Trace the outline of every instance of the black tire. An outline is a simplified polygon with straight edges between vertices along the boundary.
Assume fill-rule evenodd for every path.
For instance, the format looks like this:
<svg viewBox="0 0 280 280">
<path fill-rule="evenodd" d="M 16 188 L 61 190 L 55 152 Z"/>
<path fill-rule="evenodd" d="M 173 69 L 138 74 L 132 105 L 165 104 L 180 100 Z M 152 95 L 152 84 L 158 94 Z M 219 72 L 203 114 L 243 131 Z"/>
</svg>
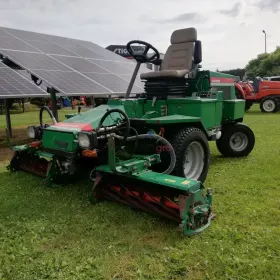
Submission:
<svg viewBox="0 0 280 280">
<path fill-rule="evenodd" d="M 276 111 L 277 113 L 280 109 L 280 97 L 278 97 L 277 99 L 276 97 L 277 107 Z"/>
<path fill-rule="evenodd" d="M 246 112 L 250 110 L 251 106 L 253 105 L 251 101 L 247 101 L 247 99 L 245 105 L 245 110 Z"/>
<path fill-rule="evenodd" d="M 252 102 L 250 101 L 245 100 L 245 109 L 246 112 L 249 111 L 252 105 Z M 239 90 L 235 89 L 235 94 L 237 99 L 239 99 L 244 100 L 243 96 L 242 95 Z"/>
<path fill-rule="evenodd" d="M 270 97 L 266 97 L 268 98 L 263 98 L 261 101 L 260 106 L 260 110 L 264 113 L 274 113 L 278 111 L 278 103 L 276 98 Z M 269 103 L 272 107 L 271 110 L 268 110 L 268 106 L 265 104 Z"/>
<path fill-rule="evenodd" d="M 223 156 L 228 157 L 244 157 L 249 155 L 253 149 L 255 144 L 255 137 L 253 132 L 249 127 L 242 123 L 235 123 L 235 124 L 228 126 L 223 130 L 222 131 L 222 135 L 220 139 L 216 140 L 216 145 L 219 151 Z M 234 143 L 230 143 L 235 139 L 231 139 L 236 133 L 240 134 L 235 136 L 240 138 L 243 143 L 239 142 L 244 146 L 233 148 Z"/>
<path fill-rule="evenodd" d="M 176 176 L 185 177 L 203 182 L 204 182 L 207 176 L 210 163 L 210 152 L 208 140 L 203 131 L 195 127 L 187 127 L 189 128 L 184 128 L 179 131 L 174 138 L 172 142 L 172 145 L 175 151 L 176 157 L 176 164 L 173 172 Z M 204 154 L 204 158 L 202 159 L 203 163 L 203 167 L 195 173 L 193 178 L 190 176 L 186 176 L 184 170 L 184 166 L 186 158 L 186 154 L 188 147 L 193 143 L 194 143 L 192 151 L 197 151 Z M 200 174 L 198 175 L 198 171 Z"/>
<path fill-rule="evenodd" d="M 235 88 L 235 94 L 237 99 L 244 99 L 241 93 L 238 89 Z"/>
</svg>

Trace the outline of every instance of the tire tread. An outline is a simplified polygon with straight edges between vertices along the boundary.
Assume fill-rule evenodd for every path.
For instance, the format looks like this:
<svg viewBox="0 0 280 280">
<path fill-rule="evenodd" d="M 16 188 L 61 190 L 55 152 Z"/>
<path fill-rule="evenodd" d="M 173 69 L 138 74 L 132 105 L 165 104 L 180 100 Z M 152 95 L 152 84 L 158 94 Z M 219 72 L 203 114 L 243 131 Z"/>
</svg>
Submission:
<svg viewBox="0 0 280 280">
<path fill-rule="evenodd" d="M 205 166 L 204 170 L 201 175 L 200 180 L 202 182 L 205 180 L 207 175 L 210 162 L 210 152 L 209 147 L 208 140 L 203 131 L 200 129 L 196 127 L 185 127 L 180 130 L 175 137 L 172 142 L 172 145 L 174 149 L 176 156 L 176 163 L 174 169 L 174 173 L 178 176 L 182 176 L 181 171 L 180 171 L 182 167 L 182 155 L 186 139 L 194 132 L 199 133 L 201 139 L 207 147 L 207 151 L 209 154 L 209 158 L 206 163 L 206 168 Z M 208 156 L 207 154 L 204 156 Z"/>
</svg>

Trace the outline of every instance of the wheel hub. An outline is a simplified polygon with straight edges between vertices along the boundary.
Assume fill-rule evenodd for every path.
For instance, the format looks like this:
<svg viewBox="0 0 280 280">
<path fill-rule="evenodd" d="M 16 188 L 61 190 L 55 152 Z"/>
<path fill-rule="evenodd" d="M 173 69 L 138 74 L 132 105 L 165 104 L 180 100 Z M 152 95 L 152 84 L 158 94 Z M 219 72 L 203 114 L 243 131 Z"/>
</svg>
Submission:
<svg viewBox="0 0 280 280">
<path fill-rule="evenodd" d="M 238 132 L 234 134 L 233 134 L 230 139 L 230 146 L 232 150 L 237 151 L 239 152 L 244 150 L 247 147 L 248 143 L 248 138 L 244 133 Z"/>
<path fill-rule="evenodd" d="M 185 154 L 185 159 L 183 167 L 185 177 L 189 177 L 188 178 L 197 180 L 201 174 L 203 170 L 204 166 L 204 162 L 205 154 L 202 144 L 196 141 L 193 141 L 188 147 Z"/>
</svg>

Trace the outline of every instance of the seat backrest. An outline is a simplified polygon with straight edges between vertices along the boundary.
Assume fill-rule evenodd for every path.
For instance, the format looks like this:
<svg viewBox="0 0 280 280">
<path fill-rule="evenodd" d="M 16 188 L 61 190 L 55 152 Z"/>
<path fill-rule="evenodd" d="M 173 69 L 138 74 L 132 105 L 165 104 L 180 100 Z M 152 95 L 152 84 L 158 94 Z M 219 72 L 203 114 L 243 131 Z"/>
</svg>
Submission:
<svg viewBox="0 0 280 280">
<path fill-rule="evenodd" d="M 171 44 L 167 50 L 161 65 L 161 70 L 181 70 L 185 69 L 190 70 L 192 69 L 194 64 L 196 65 L 201 62 L 201 42 L 197 40 L 197 30 L 194 28 L 186 28 L 184 29 L 180 29 L 173 32 L 171 36 Z"/>
<path fill-rule="evenodd" d="M 259 92 L 259 88 L 261 80 L 260 77 L 256 77 L 253 82 L 253 87 L 255 92 L 258 93 Z"/>
</svg>

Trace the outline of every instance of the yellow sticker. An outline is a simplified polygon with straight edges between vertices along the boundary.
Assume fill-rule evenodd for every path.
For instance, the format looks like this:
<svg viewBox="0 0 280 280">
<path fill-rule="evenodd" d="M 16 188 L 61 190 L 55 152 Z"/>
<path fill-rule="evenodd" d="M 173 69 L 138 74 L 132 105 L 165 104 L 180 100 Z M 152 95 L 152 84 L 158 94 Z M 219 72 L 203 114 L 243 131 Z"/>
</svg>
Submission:
<svg viewBox="0 0 280 280">
<path fill-rule="evenodd" d="M 190 181 L 186 180 L 184 181 L 180 184 L 186 185 L 190 183 Z"/>
<path fill-rule="evenodd" d="M 165 181 L 173 183 L 176 183 L 176 180 L 168 179 L 164 179 Z"/>
</svg>

